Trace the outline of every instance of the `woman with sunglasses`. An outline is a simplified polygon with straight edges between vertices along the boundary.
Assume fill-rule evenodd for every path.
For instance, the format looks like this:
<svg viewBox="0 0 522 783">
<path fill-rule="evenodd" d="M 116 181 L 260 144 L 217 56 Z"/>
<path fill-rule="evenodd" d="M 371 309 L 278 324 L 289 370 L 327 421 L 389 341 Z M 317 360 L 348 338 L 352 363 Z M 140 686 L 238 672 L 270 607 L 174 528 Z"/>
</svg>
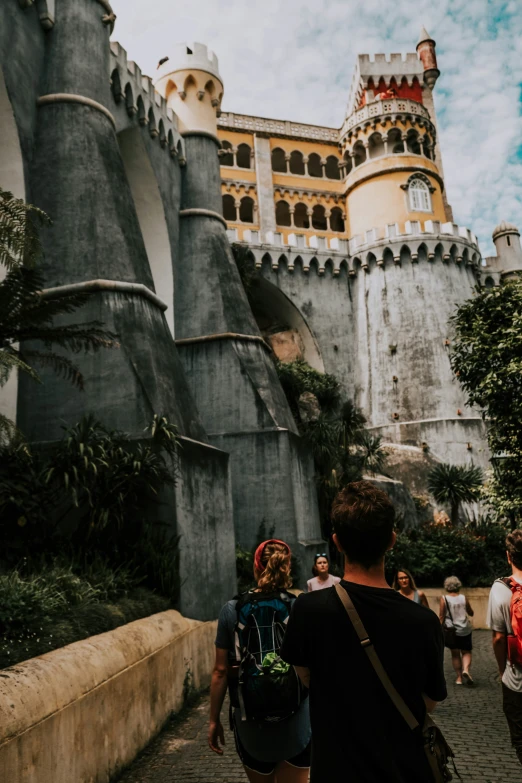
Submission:
<svg viewBox="0 0 522 783">
<path fill-rule="evenodd" d="M 314 577 L 307 582 L 308 588 L 308 592 L 332 587 L 341 581 L 339 577 L 334 576 L 329 573 L 329 560 L 326 553 L 318 553 L 315 555 L 314 564 L 312 570 Z"/>
</svg>

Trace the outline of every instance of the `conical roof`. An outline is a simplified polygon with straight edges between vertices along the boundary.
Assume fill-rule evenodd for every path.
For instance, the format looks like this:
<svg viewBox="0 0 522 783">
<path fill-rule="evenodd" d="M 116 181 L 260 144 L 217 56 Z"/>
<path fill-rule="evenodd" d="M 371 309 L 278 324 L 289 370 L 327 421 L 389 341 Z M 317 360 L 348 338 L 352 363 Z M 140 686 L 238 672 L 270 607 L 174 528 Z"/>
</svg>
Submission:
<svg viewBox="0 0 522 783">
<path fill-rule="evenodd" d="M 517 226 L 512 223 L 506 221 L 502 221 L 494 230 L 492 235 L 493 239 L 501 235 L 511 233 L 515 233 L 520 235 L 520 231 Z"/>
<path fill-rule="evenodd" d="M 418 41 L 417 46 L 421 43 L 425 41 L 433 41 L 433 40 L 429 34 L 424 26 L 422 26 L 422 27 Z"/>
</svg>

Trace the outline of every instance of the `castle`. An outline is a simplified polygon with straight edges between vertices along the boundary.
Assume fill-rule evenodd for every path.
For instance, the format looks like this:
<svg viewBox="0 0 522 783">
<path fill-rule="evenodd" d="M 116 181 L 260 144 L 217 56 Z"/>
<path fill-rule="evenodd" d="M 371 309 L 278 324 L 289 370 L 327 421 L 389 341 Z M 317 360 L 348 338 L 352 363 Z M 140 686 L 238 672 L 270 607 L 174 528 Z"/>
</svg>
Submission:
<svg viewBox="0 0 522 783">
<path fill-rule="evenodd" d="M 180 608 L 186 615 L 210 619 L 235 588 L 234 542 L 251 546 L 262 523 L 290 543 L 307 568 L 321 538 L 311 456 L 301 440 L 274 368 L 273 354 L 284 360 L 302 358 L 318 370 L 336 374 L 345 394 L 364 410 L 370 428 L 394 449 L 398 474 L 425 450 L 448 462 L 486 462 L 483 423 L 470 408 L 449 367 L 450 317 L 480 279 L 489 286 L 522 269 L 520 234 L 515 226 L 503 223 L 493 233 L 498 255 L 483 262 L 475 235 L 454 223 L 446 195 L 432 91 L 439 75 L 434 42 L 424 29 L 415 54 L 358 58 L 342 128 L 334 129 L 221 112 L 223 86 L 216 57 L 201 44 L 175 46 L 152 82 L 110 37 L 116 17 L 108 0 L 6 0 L 0 32 L 0 186 L 47 211 L 54 223 L 44 234 L 46 297 L 59 297 L 71 291 L 88 292 L 88 303 L 74 318 L 101 321 L 119 336 L 120 349 L 79 358 L 87 386 L 81 394 L 44 369 L 42 387 L 21 376 L 3 389 L 2 405 L 34 443 L 53 441 L 85 412 L 92 411 L 104 422 L 139 439 L 154 413 L 165 414 L 178 427 L 181 443 L 179 477 L 162 510 L 165 520 L 180 538 Z M 258 270 L 258 281 L 249 304 L 232 256 L 231 242 L 242 243 Z"/>
</svg>

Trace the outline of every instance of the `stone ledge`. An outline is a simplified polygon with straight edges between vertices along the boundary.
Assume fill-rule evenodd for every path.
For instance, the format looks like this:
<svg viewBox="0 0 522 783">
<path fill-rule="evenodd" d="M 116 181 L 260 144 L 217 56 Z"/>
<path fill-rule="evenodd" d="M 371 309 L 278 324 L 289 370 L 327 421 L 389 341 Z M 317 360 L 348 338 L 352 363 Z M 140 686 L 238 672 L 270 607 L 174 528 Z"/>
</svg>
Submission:
<svg viewBox="0 0 522 783">
<path fill-rule="evenodd" d="M 126 625 L 111 631 L 67 646 L 3 671 L 0 680 L 0 779 L 30 783 L 82 783 L 88 780 L 105 783 L 130 762 L 160 729 L 171 714 L 182 707 L 187 671 L 194 687 L 199 689 L 208 685 L 213 661 L 213 645 L 215 622 L 200 622 L 185 618 L 173 609 Z"/>
</svg>

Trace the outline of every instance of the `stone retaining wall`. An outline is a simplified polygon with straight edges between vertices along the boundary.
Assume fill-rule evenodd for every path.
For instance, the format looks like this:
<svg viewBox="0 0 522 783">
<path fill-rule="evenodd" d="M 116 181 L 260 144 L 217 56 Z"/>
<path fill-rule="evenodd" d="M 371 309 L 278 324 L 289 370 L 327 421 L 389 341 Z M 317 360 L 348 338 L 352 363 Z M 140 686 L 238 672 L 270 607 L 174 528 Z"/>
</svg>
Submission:
<svg viewBox="0 0 522 783">
<path fill-rule="evenodd" d="M 186 684 L 199 689 L 209 684 L 214 655 L 213 646 L 216 624 L 186 619 L 173 609 L 73 644 L 0 672 L 0 781 L 15 783 L 107 783 L 144 748 L 173 712 L 182 708 Z"/>
</svg>

